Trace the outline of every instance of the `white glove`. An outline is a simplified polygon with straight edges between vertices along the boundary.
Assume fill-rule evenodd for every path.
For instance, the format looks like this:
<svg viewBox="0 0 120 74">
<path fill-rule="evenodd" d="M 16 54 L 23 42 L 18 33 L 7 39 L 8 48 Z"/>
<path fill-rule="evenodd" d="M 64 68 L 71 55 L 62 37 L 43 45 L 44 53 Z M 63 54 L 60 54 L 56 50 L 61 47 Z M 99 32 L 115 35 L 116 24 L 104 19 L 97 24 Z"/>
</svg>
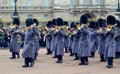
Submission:
<svg viewBox="0 0 120 74">
<path fill-rule="evenodd" d="M 17 33 L 21 31 L 19 30 L 16 31 Z"/>
<path fill-rule="evenodd" d="M 31 25 L 30 28 L 33 28 L 34 26 L 35 25 Z"/>
</svg>

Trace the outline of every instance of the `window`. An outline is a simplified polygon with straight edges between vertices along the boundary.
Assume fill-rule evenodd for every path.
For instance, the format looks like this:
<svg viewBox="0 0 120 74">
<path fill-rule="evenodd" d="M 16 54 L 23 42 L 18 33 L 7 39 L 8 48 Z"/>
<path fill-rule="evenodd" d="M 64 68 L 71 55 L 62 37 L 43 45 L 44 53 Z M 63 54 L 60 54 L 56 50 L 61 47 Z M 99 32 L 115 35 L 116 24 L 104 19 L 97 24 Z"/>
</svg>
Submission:
<svg viewBox="0 0 120 74">
<path fill-rule="evenodd" d="M 2 4 L 6 4 L 4 5 L 8 4 L 8 0 L 2 0 Z"/>
<path fill-rule="evenodd" d="M 43 6 L 49 6 L 49 0 L 43 0 Z"/>
<path fill-rule="evenodd" d="M 101 4 L 101 1 L 103 0 L 96 0 L 96 4 Z"/>
<path fill-rule="evenodd" d="M 32 6 L 33 2 L 33 0 L 27 0 L 27 4 L 28 6 Z"/>
<path fill-rule="evenodd" d="M 12 3 L 10 3 L 12 7 L 13 6 L 15 5 L 14 0 L 9 1 Z"/>
<path fill-rule="evenodd" d="M 84 4 L 87 5 L 91 4 L 90 3 L 90 0 L 84 0 Z"/>
<path fill-rule="evenodd" d="M 71 0 L 71 5 L 77 5 L 77 0 Z"/>
</svg>

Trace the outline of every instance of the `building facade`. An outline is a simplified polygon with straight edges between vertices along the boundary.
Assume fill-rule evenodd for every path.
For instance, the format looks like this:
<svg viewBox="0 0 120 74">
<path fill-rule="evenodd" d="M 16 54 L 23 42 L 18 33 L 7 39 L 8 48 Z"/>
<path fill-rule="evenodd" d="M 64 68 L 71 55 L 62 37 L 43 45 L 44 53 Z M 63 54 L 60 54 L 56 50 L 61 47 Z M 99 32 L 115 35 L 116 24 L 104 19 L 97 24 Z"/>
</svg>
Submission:
<svg viewBox="0 0 120 74">
<path fill-rule="evenodd" d="M 50 20 L 54 18 L 61 17 L 65 20 L 68 21 L 79 21 L 80 16 L 83 14 L 87 15 L 90 18 L 95 18 L 95 19 L 100 17 L 102 18 L 106 18 L 107 15 L 111 14 L 115 15 L 114 11 L 115 12 L 116 12 L 118 5 L 118 1 L 116 0 L 17 0 L 17 9 L 19 13 L 20 19 L 23 23 L 25 19 L 29 16 L 31 16 L 38 19 L 41 22 Z M 14 0 L 0 0 L 0 15 L 3 21 L 6 22 L 10 22 L 12 19 L 11 18 L 14 11 Z"/>
</svg>

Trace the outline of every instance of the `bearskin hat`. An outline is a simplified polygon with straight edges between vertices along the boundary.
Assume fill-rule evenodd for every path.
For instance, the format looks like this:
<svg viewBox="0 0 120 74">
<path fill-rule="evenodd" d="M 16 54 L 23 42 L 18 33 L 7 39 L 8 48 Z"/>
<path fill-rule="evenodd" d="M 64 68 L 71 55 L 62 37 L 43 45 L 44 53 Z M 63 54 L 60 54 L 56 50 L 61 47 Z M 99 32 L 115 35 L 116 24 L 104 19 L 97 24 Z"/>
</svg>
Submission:
<svg viewBox="0 0 120 74">
<path fill-rule="evenodd" d="M 64 24 L 64 22 L 62 18 L 57 18 L 56 22 L 57 24 L 57 26 L 63 26 Z"/>
<path fill-rule="evenodd" d="M 115 17 L 111 15 L 107 16 L 107 24 L 110 25 L 115 25 L 116 21 Z"/>
<path fill-rule="evenodd" d="M 57 25 L 56 20 L 57 19 L 53 19 L 52 21 L 53 25 Z"/>
<path fill-rule="evenodd" d="M 95 21 L 91 21 L 89 25 L 90 28 L 96 29 L 96 25 L 97 26 Z"/>
<path fill-rule="evenodd" d="M 39 24 L 38 20 L 34 18 L 33 20 L 37 27 Z"/>
<path fill-rule="evenodd" d="M 88 23 L 88 19 L 87 16 L 83 15 L 80 17 L 80 23 L 83 24 L 87 24 Z"/>
<path fill-rule="evenodd" d="M 70 26 L 69 25 L 67 21 L 64 21 L 64 25 L 66 26 Z"/>
<path fill-rule="evenodd" d="M 25 22 L 26 26 L 30 26 L 34 24 L 34 20 L 31 18 L 27 18 Z"/>
<path fill-rule="evenodd" d="M 52 27 L 53 25 L 52 21 L 48 21 L 47 25 L 45 26 L 49 27 Z"/>
<path fill-rule="evenodd" d="M 16 25 L 20 25 L 20 21 L 19 18 L 14 18 L 13 20 L 13 24 Z"/>
<path fill-rule="evenodd" d="M 76 28 L 76 23 L 75 22 L 71 22 L 70 28 L 71 27 L 72 28 Z"/>
</svg>

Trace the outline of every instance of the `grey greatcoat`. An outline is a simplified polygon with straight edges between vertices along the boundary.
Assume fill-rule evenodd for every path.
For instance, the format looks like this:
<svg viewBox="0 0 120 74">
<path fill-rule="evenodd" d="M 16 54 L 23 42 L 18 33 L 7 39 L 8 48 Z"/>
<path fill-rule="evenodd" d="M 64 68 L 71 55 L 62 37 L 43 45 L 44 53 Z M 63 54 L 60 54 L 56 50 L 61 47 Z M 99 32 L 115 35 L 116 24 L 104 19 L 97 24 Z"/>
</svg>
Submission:
<svg viewBox="0 0 120 74">
<path fill-rule="evenodd" d="M 11 30 L 11 34 L 10 47 L 10 52 L 20 52 L 20 49 L 18 41 L 18 34 L 17 30 L 20 30 L 18 28 L 14 28 Z"/>
<path fill-rule="evenodd" d="M 77 53 L 78 51 L 79 41 L 79 37 L 76 33 L 73 38 L 73 42 L 72 49 L 72 53 Z"/>
<path fill-rule="evenodd" d="M 56 43 L 55 41 L 56 51 L 56 55 L 64 55 L 64 41 L 65 31 L 62 29 L 59 30 L 59 31 L 55 33 L 56 37 L 56 41 L 55 39 Z"/>
<path fill-rule="evenodd" d="M 96 30 L 90 30 L 89 34 L 90 42 L 90 44 L 89 42 L 91 52 L 96 52 L 97 49 L 98 39 Z"/>
<path fill-rule="evenodd" d="M 48 31 L 46 35 L 46 48 L 51 50 L 51 46 L 52 36 L 52 31 Z"/>
<path fill-rule="evenodd" d="M 40 31 L 36 28 L 35 27 L 33 31 L 35 32 L 34 39 L 34 49 L 36 54 L 38 55 L 39 45 L 39 37 L 40 39 L 39 34 Z"/>
<path fill-rule="evenodd" d="M 78 53 L 78 57 L 86 57 L 91 56 L 91 53 L 89 45 L 89 31 L 87 27 L 86 27 L 82 28 L 82 29 L 78 31 L 78 35 L 80 35 L 79 42 Z"/>
<path fill-rule="evenodd" d="M 28 29 L 30 30 L 26 30 L 25 35 L 25 39 L 24 43 L 23 52 L 22 54 L 23 58 L 33 58 L 34 60 L 35 56 L 34 43 L 34 38 L 35 34 L 33 30 L 34 29 Z"/>
<path fill-rule="evenodd" d="M 55 31 L 52 31 L 52 35 L 51 46 L 51 50 L 54 51 L 55 51 L 55 33 L 54 35 Z"/>
<path fill-rule="evenodd" d="M 115 39 L 116 43 L 116 52 L 120 52 L 120 29 L 118 28 L 114 29 L 117 31 L 115 31 L 116 37 Z"/>
<path fill-rule="evenodd" d="M 115 39 L 114 35 L 115 37 L 115 29 L 113 27 L 110 32 L 109 30 L 106 34 L 106 40 L 105 51 L 105 55 L 104 53 L 105 57 L 106 58 L 111 57 L 115 57 L 115 52 L 116 46 Z"/>
<path fill-rule="evenodd" d="M 103 55 L 104 55 L 105 50 L 106 38 L 105 33 L 106 35 L 106 30 L 104 30 L 98 34 L 99 43 L 98 46 L 98 54 Z"/>
</svg>

